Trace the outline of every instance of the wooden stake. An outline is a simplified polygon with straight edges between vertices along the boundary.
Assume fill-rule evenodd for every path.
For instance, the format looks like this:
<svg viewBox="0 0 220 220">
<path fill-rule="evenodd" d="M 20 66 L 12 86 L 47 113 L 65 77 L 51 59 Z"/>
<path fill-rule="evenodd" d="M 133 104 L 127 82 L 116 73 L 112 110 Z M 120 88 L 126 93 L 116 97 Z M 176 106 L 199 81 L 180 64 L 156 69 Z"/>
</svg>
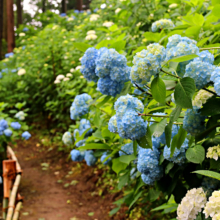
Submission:
<svg viewBox="0 0 220 220">
<path fill-rule="evenodd" d="M 7 0 L 7 29 L 7 38 L 8 52 L 13 52 L 14 46 L 15 48 L 15 44 L 14 27 L 14 21 L 13 4 L 13 0 Z"/>
<path fill-rule="evenodd" d="M 15 182 L 13 186 L 9 201 L 8 211 L 6 220 L 11 220 L 13 215 L 15 203 L 16 198 L 18 189 L 20 182 L 21 178 L 21 174 L 17 174 Z"/>
<path fill-rule="evenodd" d="M 12 220 L 18 220 L 19 218 L 20 210 L 22 206 L 22 201 L 19 201 L 16 206 L 14 214 Z"/>
<path fill-rule="evenodd" d="M 16 161 L 16 172 L 18 173 L 22 173 L 22 171 L 19 163 L 17 157 L 16 157 L 14 152 L 11 147 L 8 146 L 7 149 L 8 153 L 11 157 L 11 159 Z"/>
</svg>

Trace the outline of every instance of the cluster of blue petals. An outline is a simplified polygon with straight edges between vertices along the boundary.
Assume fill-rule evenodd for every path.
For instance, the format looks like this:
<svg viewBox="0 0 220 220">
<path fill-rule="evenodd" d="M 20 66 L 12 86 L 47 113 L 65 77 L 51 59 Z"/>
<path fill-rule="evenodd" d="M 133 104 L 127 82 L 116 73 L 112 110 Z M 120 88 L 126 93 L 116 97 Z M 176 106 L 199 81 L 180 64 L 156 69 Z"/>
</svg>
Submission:
<svg viewBox="0 0 220 220">
<path fill-rule="evenodd" d="M 94 156 L 94 152 L 91 150 L 87 150 L 89 151 L 85 151 L 85 158 L 84 158 L 86 162 L 86 163 L 88 166 L 92 166 L 95 165 L 95 164 L 97 160 L 98 159 Z"/>
<path fill-rule="evenodd" d="M 214 71 L 213 71 L 210 79 L 214 84 L 214 88 L 217 94 L 220 95 L 220 67 L 216 67 Z"/>
<path fill-rule="evenodd" d="M 109 122 L 108 127 L 111 132 L 118 132 L 120 136 L 120 137 L 128 139 L 134 140 L 138 139 L 142 137 L 146 134 L 146 124 L 142 118 L 137 114 L 139 113 L 143 113 L 144 109 L 143 103 L 138 99 L 129 95 L 125 95 L 127 96 L 122 96 L 118 98 L 118 99 L 115 103 L 114 107 L 116 111 L 116 115 L 111 118 Z"/>
<path fill-rule="evenodd" d="M 205 193 L 206 191 L 206 195 L 207 197 L 211 196 L 211 195 L 213 191 L 218 189 L 220 185 L 219 182 L 219 180 L 212 178 L 208 177 L 204 177 L 202 181 L 201 185 L 204 191 Z"/>
<path fill-rule="evenodd" d="M 185 114 L 183 121 L 183 127 L 187 132 L 194 136 L 198 135 L 199 134 L 205 130 L 205 122 L 206 116 L 202 116 L 200 112 L 199 111 L 200 108 L 194 106 L 193 109 L 188 109 Z"/>
<path fill-rule="evenodd" d="M 105 165 L 107 165 L 111 160 L 111 158 L 109 158 L 103 163 L 103 162 L 106 158 L 108 156 L 107 152 L 104 152 L 101 157 L 100 159 L 103 164 Z"/>
<path fill-rule="evenodd" d="M 159 159 L 160 153 L 158 149 L 154 147 L 152 148 L 154 149 L 146 149 L 140 148 L 138 156 L 137 167 L 138 171 L 141 172 L 141 177 L 144 182 L 145 183 L 149 185 L 153 185 L 155 181 L 159 180 L 162 176 L 163 174 L 163 170 L 161 166 L 159 164 Z"/>
<path fill-rule="evenodd" d="M 121 92 L 124 86 L 124 83 L 128 81 L 130 73 L 131 68 L 127 66 L 127 60 L 125 56 L 120 54 L 114 49 L 101 48 L 98 50 L 94 48 L 89 48 L 87 50 L 82 58 L 81 63 L 82 64 L 81 71 L 84 76 L 88 81 L 92 81 L 97 82 L 98 80 L 98 90 L 103 94 L 108 95 L 115 96 Z"/>
<path fill-rule="evenodd" d="M 130 76 L 132 83 L 135 83 L 141 86 L 145 85 L 149 82 L 150 82 L 152 76 L 156 77 L 159 73 L 161 68 L 161 65 L 165 58 L 165 48 L 157 43 L 155 43 L 147 46 L 147 50 L 144 49 L 136 54 L 133 60 L 133 67 L 132 67 Z"/>
<path fill-rule="evenodd" d="M 31 134 L 27 131 L 26 131 L 22 133 L 22 137 L 26 140 L 28 140 L 31 136 Z"/>
<path fill-rule="evenodd" d="M 82 93 L 84 94 L 78 95 L 76 96 L 73 103 L 72 104 L 70 108 L 70 118 L 73 120 L 75 120 L 81 117 L 89 112 L 89 103 L 92 99 L 91 96 L 86 93 Z"/>
<path fill-rule="evenodd" d="M 18 122 L 12 122 L 11 125 L 12 128 L 16 130 L 19 130 L 21 128 L 21 124 Z"/>
</svg>

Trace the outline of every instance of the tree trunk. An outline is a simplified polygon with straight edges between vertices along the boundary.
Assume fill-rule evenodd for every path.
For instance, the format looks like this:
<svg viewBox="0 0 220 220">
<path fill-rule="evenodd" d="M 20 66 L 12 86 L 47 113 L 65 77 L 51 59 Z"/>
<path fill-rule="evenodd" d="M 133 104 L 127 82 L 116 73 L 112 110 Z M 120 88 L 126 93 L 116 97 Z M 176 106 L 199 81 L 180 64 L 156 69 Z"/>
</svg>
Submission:
<svg viewBox="0 0 220 220">
<path fill-rule="evenodd" d="M 46 0 L 42 0 L 42 12 L 44 13 L 46 10 Z"/>
<path fill-rule="evenodd" d="M 61 13 L 66 13 L 67 11 L 67 9 L 66 0 L 62 0 L 61 6 L 62 5 L 61 9 Z"/>
<path fill-rule="evenodd" d="M 82 11 L 83 0 L 77 0 L 77 10 Z"/>
<path fill-rule="evenodd" d="M 15 42 L 14 29 L 14 21 L 13 4 L 13 0 L 7 0 L 7 40 L 8 52 L 12 52 L 15 46 Z"/>
<path fill-rule="evenodd" d="M 0 61 L 2 58 L 3 53 L 2 55 L 3 52 L 2 44 L 3 36 L 3 5 L 4 1 L 2 0 L 0 0 Z"/>
<path fill-rule="evenodd" d="M 22 25 L 22 7 L 21 0 L 17 0 L 17 29 L 21 23 Z"/>
</svg>

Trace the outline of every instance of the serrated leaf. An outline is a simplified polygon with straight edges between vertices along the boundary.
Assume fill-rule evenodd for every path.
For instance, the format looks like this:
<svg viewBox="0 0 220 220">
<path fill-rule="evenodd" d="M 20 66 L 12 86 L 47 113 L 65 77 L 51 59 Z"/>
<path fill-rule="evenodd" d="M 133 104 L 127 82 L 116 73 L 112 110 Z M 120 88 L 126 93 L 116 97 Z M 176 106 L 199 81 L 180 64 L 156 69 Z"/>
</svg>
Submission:
<svg viewBox="0 0 220 220">
<path fill-rule="evenodd" d="M 147 131 L 146 135 L 139 139 L 137 139 L 137 142 L 139 145 L 140 146 L 143 148 L 152 148 L 151 132 L 151 131 L 149 126 L 147 127 Z"/>
<path fill-rule="evenodd" d="M 168 164 L 165 169 L 165 174 L 168 174 L 171 169 L 172 169 L 174 165 L 175 164 L 171 162 L 169 163 Z"/>
<path fill-rule="evenodd" d="M 75 43 L 71 43 L 75 46 L 74 47 L 83 52 L 84 52 L 90 47 L 91 47 L 93 46 L 85 43 L 73 42 Z"/>
<path fill-rule="evenodd" d="M 117 174 L 121 171 L 125 169 L 126 169 L 127 165 L 127 164 L 120 161 L 120 158 L 115 158 L 117 159 L 113 159 L 112 162 L 113 163 L 112 167 L 113 171 L 117 173 Z"/>
<path fill-rule="evenodd" d="M 162 119 L 159 123 L 156 122 L 151 125 L 150 128 L 152 135 L 155 135 L 153 136 L 158 137 L 162 135 L 165 129 L 167 122 L 167 118 Z"/>
<path fill-rule="evenodd" d="M 121 162 L 122 162 L 128 165 L 130 162 L 136 159 L 136 156 L 133 154 L 129 155 L 123 155 L 119 157 Z"/>
<path fill-rule="evenodd" d="M 153 98 L 157 101 L 161 103 L 164 103 L 166 99 L 166 88 L 165 84 L 162 79 L 161 80 L 159 76 L 155 78 L 154 79 L 151 84 L 151 91 Z"/>
<path fill-rule="evenodd" d="M 202 175 L 213 178 L 219 180 L 220 180 L 220 174 L 216 172 L 212 171 L 202 170 L 198 170 L 191 173 L 195 173 L 200 174 Z"/>
<path fill-rule="evenodd" d="M 195 54 L 190 54 L 192 55 L 186 55 L 173 58 L 167 61 L 170 62 L 182 62 L 190 60 L 195 58 L 199 56 Z"/>
<path fill-rule="evenodd" d="M 143 192 L 142 189 L 134 198 L 129 207 L 129 210 L 141 196 Z"/>
<path fill-rule="evenodd" d="M 182 107 L 183 108 L 192 108 L 192 98 L 195 92 L 196 88 L 195 83 L 193 79 L 189 77 L 185 77 L 180 80 L 179 81 L 175 88 L 174 95 L 175 100 L 176 104 Z"/>
<path fill-rule="evenodd" d="M 117 51 L 119 52 L 120 51 L 124 49 L 126 44 L 126 41 L 124 40 L 119 40 L 121 41 L 117 41 L 112 44 L 111 43 L 111 48 L 113 48 Z"/>
<path fill-rule="evenodd" d="M 201 145 L 197 145 L 192 148 L 189 148 L 186 152 L 186 156 L 187 160 L 188 160 L 193 163 L 200 164 L 202 163 L 205 158 L 205 150 Z"/>
</svg>

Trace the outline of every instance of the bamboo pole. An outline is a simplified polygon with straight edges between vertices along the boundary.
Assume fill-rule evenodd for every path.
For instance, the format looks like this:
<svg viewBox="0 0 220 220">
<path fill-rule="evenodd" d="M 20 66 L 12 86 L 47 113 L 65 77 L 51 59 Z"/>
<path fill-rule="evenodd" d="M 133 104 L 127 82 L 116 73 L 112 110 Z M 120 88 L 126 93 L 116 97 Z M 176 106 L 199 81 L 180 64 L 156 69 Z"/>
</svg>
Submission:
<svg viewBox="0 0 220 220">
<path fill-rule="evenodd" d="M 8 204 L 8 198 L 3 198 L 3 206 L 2 215 L 3 219 L 6 219 Z"/>
<path fill-rule="evenodd" d="M 22 201 L 19 201 L 16 206 L 14 214 L 12 220 L 18 220 L 19 218 L 20 210 L 22 206 Z"/>
<path fill-rule="evenodd" d="M 14 185 L 13 186 L 12 191 L 10 196 L 8 209 L 7 216 L 6 220 L 11 220 L 13 215 L 15 202 L 17 194 L 19 183 L 20 185 L 21 176 L 20 172 L 19 174 L 17 174 Z"/>
<path fill-rule="evenodd" d="M 11 147 L 8 146 L 7 149 L 9 155 L 11 156 L 12 160 L 15 160 L 16 162 L 16 169 L 17 173 L 21 173 L 22 171 L 19 163 L 17 157 L 16 157 L 14 152 Z"/>
</svg>

